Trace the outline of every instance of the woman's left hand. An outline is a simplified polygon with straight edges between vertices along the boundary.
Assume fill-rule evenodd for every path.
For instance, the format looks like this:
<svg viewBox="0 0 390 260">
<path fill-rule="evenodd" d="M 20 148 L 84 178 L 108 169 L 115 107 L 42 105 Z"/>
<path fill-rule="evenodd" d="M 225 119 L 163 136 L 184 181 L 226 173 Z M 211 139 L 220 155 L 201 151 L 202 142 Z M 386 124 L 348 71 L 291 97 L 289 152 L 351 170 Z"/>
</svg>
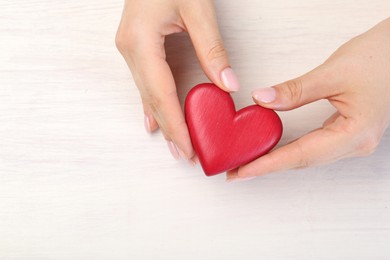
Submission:
<svg viewBox="0 0 390 260">
<path fill-rule="evenodd" d="M 306 167 L 333 162 L 348 157 L 369 155 L 375 150 L 385 130 L 390 122 L 390 17 L 365 33 L 351 40 L 342 46 L 324 63 L 310 72 L 300 77 L 270 88 L 260 89 L 253 92 L 253 97 L 256 103 L 264 107 L 282 111 L 290 110 L 321 99 L 327 99 L 338 110 L 335 114 L 326 120 L 321 128 L 313 131 L 290 143 L 271 152 L 248 164 L 227 173 L 227 179 L 230 181 L 263 175 L 268 173 Z"/>
</svg>

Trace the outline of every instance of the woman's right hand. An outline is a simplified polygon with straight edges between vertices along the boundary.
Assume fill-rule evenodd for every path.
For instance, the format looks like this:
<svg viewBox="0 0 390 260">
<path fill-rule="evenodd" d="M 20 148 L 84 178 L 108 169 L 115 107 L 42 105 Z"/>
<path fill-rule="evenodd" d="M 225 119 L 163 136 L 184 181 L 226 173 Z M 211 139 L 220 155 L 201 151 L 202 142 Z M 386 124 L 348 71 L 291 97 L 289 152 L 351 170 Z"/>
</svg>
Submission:
<svg viewBox="0 0 390 260">
<path fill-rule="evenodd" d="M 230 67 L 226 51 L 218 27 L 213 0 L 198 0 L 194 1 L 184 0 L 126 0 L 121 20 L 116 37 L 116 43 L 119 50 L 125 59 L 132 73 L 133 77 L 141 95 L 145 116 L 145 127 L 149 133 L 160 127 L 167 142 L 171 152 L 176 159 L 180 157 L 187 160 L 194 160 L 195 155 L 183 113 L 178 98 L 174 79 L 166 58 L 164 46 L 165 36 L 184 31 L 188 32 L 203 70 L 211 81 L 225 91 L 236 91 L 240 88 L 238 81 L 233 71 Z"/>
</svg>

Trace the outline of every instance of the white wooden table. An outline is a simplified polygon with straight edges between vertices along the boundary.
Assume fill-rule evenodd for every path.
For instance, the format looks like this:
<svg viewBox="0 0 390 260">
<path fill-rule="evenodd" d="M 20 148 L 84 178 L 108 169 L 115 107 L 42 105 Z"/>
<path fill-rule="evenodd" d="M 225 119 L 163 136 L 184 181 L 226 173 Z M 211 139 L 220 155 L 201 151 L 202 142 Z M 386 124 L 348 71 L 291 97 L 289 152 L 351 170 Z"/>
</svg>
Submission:
<svg viewBox="0 0 390 260">
<path fill-rule="evenodd" d="M 0 259 L 204 259 L 208 260 L 269 259 L 390 259 L 390 134 L 388 130 L 376 152 L 371 157 L 350 159 L 326 166 L 265 176 L 249 182 L 226 184 L 224 174 L 207 179 L 199 166 L 192 168 L 183 162 L 173 160 L 160 133 L 148 136 L 144 131 L 142 105 L 130 74 L 114 45 L 114 37 L 121 13 L 123 1 L 111 0 L 60 1 L 56 0 L 0 0 Z M 246 0 L 236 1 L 220 0 L 216 2 L 221 28 L 232 63 L 244 88 L 233 97 L 240 108 L 252 103 L 250 93 L 254 88 L 268 86 L 298 76 L 323 62 L 339 45 L 389 16 L 390 0 L 295 0 Z M 186 36 L 179 35 L 168 38 L 169 57 L 183 98 L 190 87 L 205 80 Z M 320 125 L 333 110 L 326 102 L 318 102 L 303 108 L 280 114 L 286 127 L 281 143 L 285 143 Z"/>
</svg>

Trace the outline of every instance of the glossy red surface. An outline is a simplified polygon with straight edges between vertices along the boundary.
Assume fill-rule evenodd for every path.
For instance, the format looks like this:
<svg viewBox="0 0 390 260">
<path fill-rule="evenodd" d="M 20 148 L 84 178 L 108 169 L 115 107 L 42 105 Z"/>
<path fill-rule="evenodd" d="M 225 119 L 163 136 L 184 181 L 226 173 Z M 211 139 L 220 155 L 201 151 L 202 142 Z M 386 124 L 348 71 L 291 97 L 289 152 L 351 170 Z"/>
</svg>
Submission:
<svg viewBox="0 0 390 260">
<path fill-rule="evenodd" d="M 237 111 L 235 109 L 234 103 L 229 93 L 223 91 L 213 84 L 209 83 L 205 83 L 196 86 L 188 93 L 185 104 L 185 110 L 186 118 L 193 146 L 199 158 L 201 164 L 206 175 L 210 176 L 236 168 L 249 162 L 267 153 L 277 144 L 281 137 L 282 133 L 282 124 L 278 115 L 272 110 L 255 105 L 249 106 Z"/>
</svg>

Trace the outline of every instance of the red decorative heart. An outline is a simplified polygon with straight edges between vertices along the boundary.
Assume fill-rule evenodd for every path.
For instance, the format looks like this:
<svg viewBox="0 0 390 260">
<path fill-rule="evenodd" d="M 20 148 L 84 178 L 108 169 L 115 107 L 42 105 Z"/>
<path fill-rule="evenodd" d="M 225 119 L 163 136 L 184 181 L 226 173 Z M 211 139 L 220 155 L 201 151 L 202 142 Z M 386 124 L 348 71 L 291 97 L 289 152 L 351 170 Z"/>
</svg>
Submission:
<svg viewBox="0 0 390 260">
<path fill-rule="evenodd" d="M 270 151 L 276 145 L 280 139 L 282 134 L 282 124 L 278 115 L 272 110 L 261 107 L 257 105 L 248 106 L 236 112 L 233 100 L 230 95 L 211 83 L 206 83 L 197 85 L 191 90 L 187 96 L 185 104 L 185 109 L 186 119 L 193 146 L 198 156 L 204 171 L 207 176 L 211 176 L 226 171 L 234 169 L 242 165 L 246 164 Z"/>
</svg>

